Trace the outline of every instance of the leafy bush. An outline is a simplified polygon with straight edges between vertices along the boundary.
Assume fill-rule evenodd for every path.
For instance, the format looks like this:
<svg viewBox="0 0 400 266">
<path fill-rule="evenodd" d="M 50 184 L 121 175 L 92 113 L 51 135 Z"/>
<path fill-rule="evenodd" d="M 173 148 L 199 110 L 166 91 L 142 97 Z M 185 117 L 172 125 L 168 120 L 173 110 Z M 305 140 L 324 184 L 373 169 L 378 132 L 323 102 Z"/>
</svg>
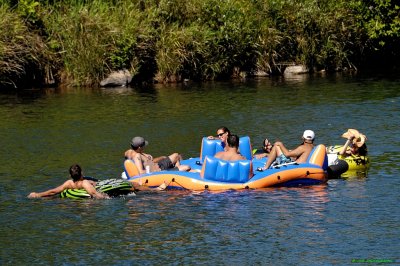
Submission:
<svg viewBox="0 0 400 266">
<path fill-rule="evenodd" d="M 250 0 L 189 0 L 185 1 L 175 0 L 110 0 L 68 0 L 64 1 L 42 0 L 0 0 L 0 86 L 9 86 L 23 80 L 39 80 L 48 83 L 61 78 L 61 82 L 69 82 L 73 84 L 96 84 L 112 70 L 128 69 L 137 81 L 151 80 L 155 77 L 162 82 L 179 81 L 185 78 L 200 80 L 226 78 L 243 71 L 250 73 L 256 70 L 272 71 L 279 63 L 286 62 L 305 64 L 311 69 L 334 70 L 338 68 L 352 68 L 368 55 L 386 54 L 386 58 L 392 58 L 394 65 L 399 57 L 398 46 L 400 32 L 399 5 L 391 0 L 334 0 L 323 1 L 307 0 Z"/>
<path fill-rule="evenodd" d="M 38 34 L 30 30 L 22 17 L 13 12 L 8 5 L 3 3 L 0 7 L 0 36 L 0 88 L 9 87 L 16 87 L 29 83 L 30 85 L 41 82 L 47 79 L 49 83 L 53 80 L 51 63 L 54 55 L 48 49 L 46 44 Z"/>
</svg>

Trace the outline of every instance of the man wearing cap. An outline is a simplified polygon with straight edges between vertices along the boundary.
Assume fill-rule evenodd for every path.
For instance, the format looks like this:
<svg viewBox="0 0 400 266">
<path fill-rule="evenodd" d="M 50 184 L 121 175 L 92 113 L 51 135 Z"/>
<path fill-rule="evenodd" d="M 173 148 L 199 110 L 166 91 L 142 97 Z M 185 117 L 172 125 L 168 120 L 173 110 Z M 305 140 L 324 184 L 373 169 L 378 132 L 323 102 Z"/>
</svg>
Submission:
<svg viewBox="0 0 400 266">
<path fill-rule="evenodd" d="M 148 141 L 146 141 L 143 137 L 137 136 L 132 139 L 130 144 L 132 149 L 125 151 L 125 158 L 133 160 L 140 173 L 141 174 L 146 173 L 146 167 L 148 167 L 150 172 L 155 172 L 165 170 L 170 170 L 189 171 L 190 167 L 186 165 L 180 165 L 180 161 L 182 158 L 180 154 L 174 153 L 168 156 L 163 156 L 155 158 L 149 154 L 144 153 L 144 148 L 148 145 Z"/>
<path fill-rule="evenodd" d="M 284 146 L 282 142 L 275 142 L 271 151 L 269 155 L 266 163 L 262 170 L 267 170 L 276 159 L 278 164 L 293 162 L 292 157 L 297 159 L 293 160 L 299 164 L 306 162 L 308 157 L 312 150 L 314 146 L 315 133 L 311 130 L 305 130 L 302 137 L 303 143 L 293 150 L 289 150 Z"/>
</svg>

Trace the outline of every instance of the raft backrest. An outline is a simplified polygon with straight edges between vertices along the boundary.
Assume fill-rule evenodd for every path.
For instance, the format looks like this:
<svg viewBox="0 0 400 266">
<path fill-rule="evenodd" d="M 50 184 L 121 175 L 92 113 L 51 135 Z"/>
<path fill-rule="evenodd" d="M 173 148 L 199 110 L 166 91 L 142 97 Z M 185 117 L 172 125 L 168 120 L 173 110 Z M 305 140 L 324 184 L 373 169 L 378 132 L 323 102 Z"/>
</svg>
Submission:
<svg viewBox="0 0 400 266">
<path fill-rule="evenodd" d="M 201 162 L 203 162 L 206 156 L 213 157 L 217 153 L 224 150 L 224 149 L 220 140 L 210 140 L 206 137 L 203 137 L 201 146 L 200 157 Z M 244 136 L 239 138 L 239 150 L 242 155 L 248 160 L 252 160 L 252 149 L 250 141 L 250 139 L 248 136 Z"/>
<path fill-rule="evenodd" d="M 128 159 L 124 161 L 124 167 L 126 175 L 128 179 L 136 176 L 140 174 L 139 170 L 138 169 L 133 161 L 129 159 Z"/>
<path fill-rule="evenodd" d="M 237 183 L 244 183 L 248 181 L 253 175 L 253 165 L 251 160 L 228 161 L 220 159 L 214 157 L 210 157 L 206 156 L 203 165 L 200 176 L 205 179 L 224 182 Z"/>
<path fill-rule="evenodd" d="M 206 156 L 212 157 L 217 153 L 224 150 L 224 149 L 220 140 L 211 140 L 206 137 L 203 137 L 201 147 L 200 154 L 200 158 L 201 162 L 203 162 Z"/>
<path fill-rule="evenodd" d="M 326 152 L 326 147 L 324 146 L 326 145 L 320 144 L 313 148 L 313 149 L 307 159 L 307 161 L 308 163 L 317 165 L 323 168 L 323 169 L 327 169 L 328 165 L 328 160 Z"/>
<path fill-rule="evenodd" d="M 243 157 L 244 156 L 247 160 L 252 160 L 252 148 L 249 136 L 242 136 L 244 137 L 240 137 L 239 142 L 239 151 Z"/>
</svg>

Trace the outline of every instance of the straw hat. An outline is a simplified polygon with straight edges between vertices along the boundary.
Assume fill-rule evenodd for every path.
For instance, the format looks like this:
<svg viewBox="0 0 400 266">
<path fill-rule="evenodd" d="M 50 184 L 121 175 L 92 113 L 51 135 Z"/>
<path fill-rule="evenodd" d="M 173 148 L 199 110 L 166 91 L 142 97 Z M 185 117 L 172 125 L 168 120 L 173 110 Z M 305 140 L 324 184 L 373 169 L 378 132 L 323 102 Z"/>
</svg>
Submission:
<svg viewBox="0 0 400 266">
<path fill-rule="evenodd" d="M 367 140 L 366 136 L 358 131 L 359 130 L 353 129 L 348 129 L 348 131 L 342 134 L 342 137 L 347 139 L 351 137 L 355 137 L 353 139 L 353 144 L 359 147 L 363 146 L 366 140 Z"/>
</svg>

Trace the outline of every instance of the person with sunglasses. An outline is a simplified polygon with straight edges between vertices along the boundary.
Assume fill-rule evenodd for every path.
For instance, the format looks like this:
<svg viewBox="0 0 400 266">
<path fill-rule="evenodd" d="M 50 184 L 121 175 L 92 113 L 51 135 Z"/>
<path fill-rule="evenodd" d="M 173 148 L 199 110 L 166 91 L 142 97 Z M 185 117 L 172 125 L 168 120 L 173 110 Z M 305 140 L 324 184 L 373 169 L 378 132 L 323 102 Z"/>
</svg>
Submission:
<svg viewBox="0 0 400 266">
<path fill-rule="evenodd" d="M 262 145 L 262 149 L 260 150 L 256 150 L 254 156 L 257 159 L 259 159 L 267 157 L 270 153 L 272 149 L 273 146 L 271 142 L 266 138 L 263 141 Z"/>
<path fill-rule="evenodd" d="M 232 135 L 231 134 L 230 131 L 227 127 L 223 126 L 217 129 L 217 136 L 208 136 L 208 139 L 214 140 L 218 139 L 221 140 L 222 147 L 223 147 L 225 151 L 227 146 L 228 146 L 227 143 L 228 136 Z"/>
</svg>

